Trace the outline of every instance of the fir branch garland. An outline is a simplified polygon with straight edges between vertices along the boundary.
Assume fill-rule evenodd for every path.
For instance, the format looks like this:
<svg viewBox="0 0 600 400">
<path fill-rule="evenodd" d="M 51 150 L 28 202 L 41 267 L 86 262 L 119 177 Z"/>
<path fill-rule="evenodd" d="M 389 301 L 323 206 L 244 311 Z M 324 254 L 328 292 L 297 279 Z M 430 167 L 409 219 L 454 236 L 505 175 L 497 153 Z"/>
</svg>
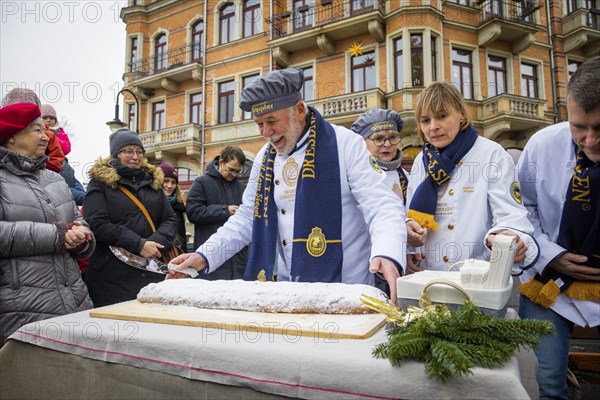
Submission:
<svg viewBox="0 0 600 400">
<path fill-rule="evenodd" d="M 469 374 L 474 366 L 492 368 L 504 365 L 519 347 L 534 348 L 539 344 L 539 337 L 553 332 L 554 328 L 551 322 L 538 320 L 509 320 L 485 315 L 473 302 L 468 301 L 455 312 L 450 312 L 445 305 L 434 305 L 422 309 L 411 307 L 405 314 L 401 309 L 380 303 L 376 300 L 363 295 L 364 304 L 387 315 L 389 320 L 395 324 L 388 332 L 388 342 L 377 345 L 372 353 L 375 358 L 387 358 L 393 366 L 399 366 L 402 359 L 410 359 L 424 362 L 427 375 L 431 378 L 444 382 L 454 376 L 463 376 Z"/>
</svg>

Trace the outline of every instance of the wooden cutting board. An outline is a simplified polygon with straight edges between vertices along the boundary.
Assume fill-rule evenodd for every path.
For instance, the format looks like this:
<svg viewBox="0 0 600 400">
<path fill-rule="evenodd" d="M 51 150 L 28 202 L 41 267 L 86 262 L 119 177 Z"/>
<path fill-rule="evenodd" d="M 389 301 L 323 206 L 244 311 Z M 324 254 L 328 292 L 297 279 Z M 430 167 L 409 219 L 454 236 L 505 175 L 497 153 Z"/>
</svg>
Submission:
<svg viewBox="0 0 600 400">
<path fill-rule="evenodd" d="M 292 336 L 304 336 L 328 339 L 365 339 L 370 337 L 385 324 L 385 316 L 381 314 L 344 315 L 338 314 L 309 314 L 267 313 L 227 310 L 206 309 L 191 307 L 143 303 L 135 300 L 98 308 L 89 311 L 91 317 L 180 325 L 243 331 L 262 332 Z"/>
</svg>

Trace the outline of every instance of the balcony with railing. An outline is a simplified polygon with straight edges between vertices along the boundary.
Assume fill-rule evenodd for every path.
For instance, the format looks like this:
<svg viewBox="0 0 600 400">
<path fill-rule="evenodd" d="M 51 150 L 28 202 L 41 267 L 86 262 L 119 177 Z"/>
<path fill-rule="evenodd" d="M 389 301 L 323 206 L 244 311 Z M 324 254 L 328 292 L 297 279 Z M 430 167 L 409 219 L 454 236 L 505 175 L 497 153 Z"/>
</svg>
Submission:
<svg viewBox="0 0 600 400">
<path fill-rule="evenodd" d="M 128 64 L 129 70 L 128 75 L 130 79 L 128 85 L 143 89 L 153 89 L 162 88 L 171 92 L 178 92 L 178 83 L 192 79 L 200 83 L 202 82 L 202 53 L 199 45 L 185 45 L 169 49 L 160 54 L 149 56 L 132 62 Z"/>
<path fill-rule="evenodd" d="M 292 11 L 282 10 L 274 14 L 272 18 L 268 18 L 267 22 L 271 25 L 271 39 L 268 43 L 273 50 L 277 63 L 281 66 L 288 66 L 289 53 L 317 45 L 323 53 L 329 55 L 334 52 L 334 46 L 336 41 L 355 36 L 368 32 L 378 42 L 383 42 L 385 38 L 384 16 L 385 8 L 385 0 L 314 0 L 313 4 L 296 5 Z"/>
<path fill-rule="evenodd" d="M 550 124 L 550 122 L 545 116 L 545 112 L 546 104 L 545 100 L 505 93 L 483 100 L 479 109 L 479 120 L 483 123 L 484 127 L 485 136 L 492 139 L 504 131 L 521 132 L 535 130 L 539 129 Z"/>
<path fill-rule="evenodd" d="M 385 108 L 385 94 L 379 89 L 372 89 L 365 91 L 329 97 L 308 102 L 308 104 L 317 109 L 322 116 L 332 122 L 339 124 L 347 122 L 353 123 L 359 115 L 372 108 Z"/>
<path fill-rule="evenodd" d="M 199 158 L 201 151 L 201 134 L 202 126 L 195 124 L 185 124 L 154 131 L 147 132 L 139 135 L 148 157 L 159 160 L 163 159 L 163 153 L 169 153 L 174 155 L 179 154 L 185 154 L 194 158 Z"/>
<path fill-rule="evenodd" d="M 538 14 L 537 11 L 544 6 L 540 1 L 523 0 L 519 1 L 481 0 L 477 2 L 481 12 L 481 21 L 478 26 L 478 34 L 479 46 L 486 46 L 498 40 L 502 40 L 512 43 L 512 52 L 515 54 L 519 53 L 530 47 L 535 41 L 535 34 L 544 28 L 537 23 Z"/>
<path fill-rule="evenodd" d="M 594 9 L 580 8 L 572 12 L 562 18 L 563 32 L 565 37 L 564 48 L 565 52 L 571 52 L 578 49 L 582 49 L 584 53 L 588 58 L 600 54 L 600 9 Z"/>
</svg>

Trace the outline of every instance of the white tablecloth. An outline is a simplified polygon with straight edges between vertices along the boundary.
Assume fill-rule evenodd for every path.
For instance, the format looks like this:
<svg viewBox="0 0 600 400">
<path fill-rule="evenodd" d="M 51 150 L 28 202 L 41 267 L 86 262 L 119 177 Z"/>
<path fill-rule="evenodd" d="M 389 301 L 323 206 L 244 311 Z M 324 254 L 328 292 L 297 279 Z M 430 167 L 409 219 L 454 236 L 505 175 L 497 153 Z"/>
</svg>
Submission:
<svg viewBox="0 0 600 400">
<path fill-rule="evenodd" d="M 421 398 L 478 398 L 526 399 L 530 397 L 521 383 L 517 357 L 513 357 L 504 367 L 496 369 L 474 368 L 472 375 L 451 379 L 446 385 L 426 378 L 422 362 L 404 361 L 400 367 L 392 367 L 387 359 L 374 359 L 370 353 L 377 344 L 387 340 L 384 328 L 367 340 L 322 339 L 265 333 L 247 332 L 94 318 L 90 318 L 87 311 L 25 325 L 9 338 L 58 351 L 106 362 L 124 364 L 192 379 L 229 385 L 248 387 L 260 392 L 309 399 L 329 399 L 350 398 L 354 399 Z"/>
</svg>

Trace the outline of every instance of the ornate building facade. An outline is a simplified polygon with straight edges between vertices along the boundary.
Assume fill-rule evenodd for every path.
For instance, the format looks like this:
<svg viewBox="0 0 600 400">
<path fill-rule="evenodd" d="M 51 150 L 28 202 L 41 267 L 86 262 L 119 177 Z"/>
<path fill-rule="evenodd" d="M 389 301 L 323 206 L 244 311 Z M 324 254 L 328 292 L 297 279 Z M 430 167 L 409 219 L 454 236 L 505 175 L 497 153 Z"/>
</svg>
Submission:
<svg viewBox="0 0 600 400">
<path fill-rule="evenodd" d="M 237 106 L 241 89 L 261 74 L 287 67 L 302 68 L 305 74 L 304 99 L 331 122 L 349 127 L 362 112 L 373 107 L 393 109 L 401 114 L 405 122 L 400 145 L 409 164 L 420 149 L 421 141 L 415 134 L 414 104 L 419 91 L 433 80 L 453 81 L 467 100 L 470 117 L 480 134 L 500 143 L 516 157 L 531 135 L 545 126 L 566 119 L 565 88 L 570 75 L 585 58 L 600 54 L 600 18 L 595 0 L 276 0 L 131 0 L 120 14 L 127 27 L 124 85 L 136 94 L 140 105 L 138 110 L 132 96 L 126 95 L 123 117 L 132 128 L 139 118 L 139 131 L 150 161 L 166 161 L 178 167 L 185 189 L 225 145 L 238 145 L 251 160 L 264 143 L 253 120 Z"/>
</svg>

